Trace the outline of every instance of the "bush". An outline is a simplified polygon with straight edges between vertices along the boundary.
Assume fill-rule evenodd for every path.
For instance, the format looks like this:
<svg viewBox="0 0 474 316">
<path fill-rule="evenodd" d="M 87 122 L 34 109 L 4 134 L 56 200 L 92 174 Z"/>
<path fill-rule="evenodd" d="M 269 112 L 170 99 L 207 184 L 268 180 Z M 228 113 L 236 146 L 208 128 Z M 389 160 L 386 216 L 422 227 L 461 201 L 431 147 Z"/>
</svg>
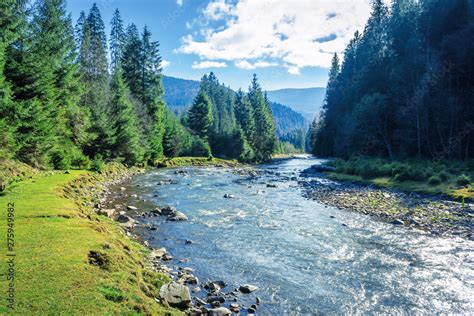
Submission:
<svg viewBox="0 0 474 316">
<path fill-rule="evenodd" d="M 442 181 L 438 175 L 434 175 L 429 178 L 428 183 L 432 186 L 436 186 L 440 184 L 441 184 Z"/>
<path fill-rule="evenodd" d="M 465 187 L 469 185 L 471 181 L 470 177 L 464 174 L 463 174 L 459 176 L 456 181 L 457 185 Z"/>
<path fill-rule="evenodd" d="M 192 141 L 192 146 L 191 150 L 192 156 L 199 157 L 207 157 L 212 156 L 211 147 L 210 149 L 209 143 L 201 138 L 197 137 L 194 137 Z"/>
<path fill-rule="evenodd" d="M 449 173 L 443 170 L 444 171 L 441 171 L 438 175 L 440 179 L 444 182 L 448 181 L 450 177 Z"/>
<path fill-rule="evenodd" d="M 89 170 L 94 171 L 99 173 L 103 173 L 102 172 L 105 166 L 105 164 L 101 156 L 97 156 L 92 162 Z"/>
<path fill-rule="evenodd" d="M 55 170 L 63 170 L 70 169 L 71 167 L 71 158 L 67 152 L 65 150 L 57 148 L 53 150 L 50 157 L 50 161 Z"/>
</svg>

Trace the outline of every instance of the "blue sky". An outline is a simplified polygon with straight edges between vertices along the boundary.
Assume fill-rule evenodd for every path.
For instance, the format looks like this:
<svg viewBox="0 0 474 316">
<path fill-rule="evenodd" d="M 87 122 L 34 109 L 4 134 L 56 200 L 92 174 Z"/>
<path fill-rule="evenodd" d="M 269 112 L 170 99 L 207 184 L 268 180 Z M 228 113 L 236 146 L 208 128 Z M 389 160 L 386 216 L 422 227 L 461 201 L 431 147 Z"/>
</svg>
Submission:
<svg viewBox="0 0 474 316">
<path fill-rule="evenodd" d="M 164 74 L 176 77 L 199 80 L 203 74 L 214 71 L 220 80 L 235 89 L 248 87 L 252 74 L 256 72 L 263 87 L 267 90 L 326 86 L 328 68 L 331 56 L 335 52 L 342 53 L 345 46 L 356 30 L 362 30 L 370 11 L 369 0 L 166 0 L 68 0 L 67 5 L 75 23 L 82 9 L 87 13 L 94 2 L 98 5 L 109 34 L 109 24 L 115 8 L 119 9 L 126 24 L 134 22 L 141 30 L 146 24 L 153 33 L 153 38 L 160 42 L 162 55 L 165 62 Z"/>
</svg>

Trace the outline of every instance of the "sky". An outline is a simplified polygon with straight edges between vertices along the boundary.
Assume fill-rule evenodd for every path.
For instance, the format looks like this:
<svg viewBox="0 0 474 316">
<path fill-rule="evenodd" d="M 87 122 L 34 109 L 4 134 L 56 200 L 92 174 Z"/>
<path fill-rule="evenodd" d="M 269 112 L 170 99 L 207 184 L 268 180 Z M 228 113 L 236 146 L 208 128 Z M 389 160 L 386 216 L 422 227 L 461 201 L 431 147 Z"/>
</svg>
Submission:
<svg viewBox="0 0 474 316">
<path fill-rule="evenodd" d="M 164 74 L 180 78 L 198 80 L 206 73 L 213 71 L 221 81 L 235 89 L 248 87 L 254 72 L 265 90 L 292 88 L 325 87 L 331 59 L 334 53 L 343 53 L 344 49 L 356 30 L 362 31 L 370 13 L 370 0 L 94 0 L 67 0 L 67 7 L 75 23 L 82 9 L 87 13 L 94 2 L 99 6 L 106 28 L 107 36 L 110 32 L 110 21 L 116 8 L 120 11 L 125 24 L 134 23 L 142 30 L 146 24 L 152 32 L 154 40 L 159 41 L 161 54 L 163 58 Z"/>
</svg>

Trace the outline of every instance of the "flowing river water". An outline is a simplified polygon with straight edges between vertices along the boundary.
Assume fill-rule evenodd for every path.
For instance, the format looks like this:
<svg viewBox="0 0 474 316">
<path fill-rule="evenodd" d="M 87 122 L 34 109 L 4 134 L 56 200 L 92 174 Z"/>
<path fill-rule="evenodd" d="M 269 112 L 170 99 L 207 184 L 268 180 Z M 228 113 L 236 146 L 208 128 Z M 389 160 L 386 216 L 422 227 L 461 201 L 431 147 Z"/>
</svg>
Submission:
<svg viewBox="0 0 474 316">
<path fill-rule="evenodd" d="M 453 314 L 474 314 L 474 242 L 458 238 L 434 237 L 425 233 L 378 221 L 368 216 L 327 206 L 304 197 L 298 182 L 301 171 L 321 161 L 311 158 L 285 160 L 256 167 L 262 171 L 257 177 L 236 174 L 232 169 L 187 167 L 184 174 L 176 174 L 174 169 L 157 170 L 135 177 L 128 185 L 128 190 L 158 205 L 172 205 L 190 217 L 188 222 L 167 222 L 160 216 L 144 220 L 160 227 L 155 231 L 143 231 L 142 236 L 154 247 L 165 247 L 175 257 L 171 264 L 192 267 L 201 282 L 208 280 L 222 280 L 229 284 L 228 291 L 242 284 L 258 285 L 259 290 L 243 297 L 244 304 L 249 307 L 258 295 L 262 302 L 257 313 L 266 315 L 363 314 Z M 175 184 L 157 185 L 160 180 L 176 180 Z M 188 263 L 178 263 L 178 259 L 189 259 Z M 224 198 L 224 194 L 232 194 L 234 198 Z M 194 244 L 185 244 L 185 240 L 193 240 Z M 277 187 L 266 187 L 273 183 Z"/>
</svg>

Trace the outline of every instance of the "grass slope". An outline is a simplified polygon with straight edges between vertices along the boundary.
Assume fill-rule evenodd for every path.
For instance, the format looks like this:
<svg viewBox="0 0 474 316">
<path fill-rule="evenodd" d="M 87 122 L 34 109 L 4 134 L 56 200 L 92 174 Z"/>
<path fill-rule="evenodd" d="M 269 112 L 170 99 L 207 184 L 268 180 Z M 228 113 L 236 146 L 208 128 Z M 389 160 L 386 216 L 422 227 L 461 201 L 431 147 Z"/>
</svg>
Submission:
<svg viewBox="0 0 474 316">
<path fill-rule="evenodd" d="M 2 256 L 0 289 L 5 293 L 7 289 L 6 275 L 7 271 L 5 254 L 6 246 L 7 204 L 14 203 L 15 224 L 15 292 L 16 296 L 15 313 L 24 315 L 45 314 L 180 314 L 176 311 L 165 309 L 155 301 L 159 288 L 168 278 L 148 270 L 144 259 L 148 250 L 127 238 L 117 224 L 105 217 L 93 214 L 85 207 L 84 192 L 92 192 L 99 180 L 103 180 L 103 176 L 91 174 L 85 171 L 72 171 L 68 174 L 58 173 L 50 175 L 36 174 L 30 179 L 12 184 L 0 197 L 0 227 Z M 0 313 L 9 312 L 3 294 Z M 90 258 L 91 251 L 96 252 L 95 261 Z"/>
</svg>

